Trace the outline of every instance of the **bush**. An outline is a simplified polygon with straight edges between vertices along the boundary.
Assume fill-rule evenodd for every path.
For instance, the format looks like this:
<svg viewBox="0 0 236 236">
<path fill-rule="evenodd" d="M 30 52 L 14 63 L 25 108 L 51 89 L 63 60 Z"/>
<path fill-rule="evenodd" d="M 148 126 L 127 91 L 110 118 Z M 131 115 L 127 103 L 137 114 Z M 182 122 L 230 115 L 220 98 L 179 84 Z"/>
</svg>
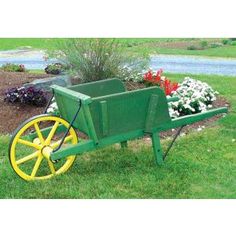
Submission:
<svg viewBox="0 0 236 236">
<path fill-rule="evenodd" d="M 57 50 L 56 54 L 59 58 L 67 64 L 71 66 L 72 71 L 76 73 L 83 82 L 93 81 L 110 78 L 114 77 L 122 79 L 135 72 L 140 73 L 147 65 L 149 57 L 144 55 L 140 57 L 128 55 L 126 51 L 125 45 L 121 43 L 118 39 L 69 39 L 58 45 L 59 54 Z"/>
<path fill-rule="evenodd" d="M 208 42 L 206 41 L 201 41 L 200 44 L 201 47 L 204 48 L 208 46 Z"/>
<path fill-rule="evenodd" d="M 179 85 L 178 89 L 171 94 L 171 95 L 175 97 L 177 96 L 179 99 L 179 101 L 169 103 L 169 111 L 172 118 L 174 118 L 185 115 L 193 114 L 205 111 L 210 108 L 212 107 L 212 102 L 217 99 L 216 98 L 216 94 L 218 94 L 218 92 L 214 91 L 208 84 L 188 77 L 186 77 L 183 82 Z"/>
<path fill-rule="evenodd" d="M 228 39 L 223 39 L 222 42 L 223 45 L 230 45 L 232 42 L 232 40 Z"/>
<path fill-rule="evenodd" d="M 4 101 L 12 103 L 18 103 L 32 105 L 36 106 L 41 107 L 46 105 L 47 101 L 46 95 L 44 91 L 40 89 L 37 89 L 33 87 L 22 87 L 18 88 L 12 88 L 6 91 Z"/>
<path fill-rule="evenodd" d="M 231 45 L 236 46 L 236 41 L 232 41 L 231 44 Z"/>
<path fill-rule="evenodd" d="M 19 65 L 10 63 L 5 63 L 7 64 L 2 65 L 1 69 L 4 71 L 9 72 L 26 72 L 26 69 L 24 65 L 22 64 Z"/>
<path fill-rule="evenodd" d="M 48 66 L 44 69 L 47 74 L 51 74 L 56 75 L 60 74 L 66 70 L 67 69 L 66 65 L 65 65 L 61 63 L 55 63 L 51 64 L 47 65 Z"/>
<path fill-rule="evenodd" d="M 195 47 L 197 46 L 191 45 L 187 47 L 187 50 L 197 50 L 199 48 Z"/>
<path fill-rule="evenodd" d="M 215 48 L 223 46 L 223 44 L 221 43 L 211 43 L 210 46 L 211 48 Z"/>
</svg>

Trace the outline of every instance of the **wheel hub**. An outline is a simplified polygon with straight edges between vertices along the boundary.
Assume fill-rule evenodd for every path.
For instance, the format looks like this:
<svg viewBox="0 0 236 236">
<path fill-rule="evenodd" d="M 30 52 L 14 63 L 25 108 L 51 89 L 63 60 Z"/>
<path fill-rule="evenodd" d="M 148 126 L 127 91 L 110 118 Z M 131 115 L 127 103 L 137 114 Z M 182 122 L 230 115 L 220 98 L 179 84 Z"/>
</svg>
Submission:
<svg viewBox="0 0 236 236">
<path fill-rule="evenodd" d="M 50 160 L 50 155 L 53 150 L 53 148 L 49 146 L 44 146 L 41 150 L 42 155 L 46 158 Z"/>
</svg>

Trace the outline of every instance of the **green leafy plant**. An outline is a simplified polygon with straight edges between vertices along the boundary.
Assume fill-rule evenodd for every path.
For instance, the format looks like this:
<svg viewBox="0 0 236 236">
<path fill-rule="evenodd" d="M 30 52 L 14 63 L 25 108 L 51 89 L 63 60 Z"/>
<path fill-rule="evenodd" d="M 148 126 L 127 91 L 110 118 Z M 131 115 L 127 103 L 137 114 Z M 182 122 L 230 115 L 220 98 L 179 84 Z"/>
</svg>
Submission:
<svg viewBox="0 0 236 236">
<path fill-rule="evenodd" d="M 71 71 L 77 74 L 83 82 L 94 81 L 114 77 L 122 79 L 135 72 L 139 73 L 147 67 L 149 57 L 147 55 L 139 56 L 139 57 L 127 54 L 125 45 L 117 39 L 110 39 L 101 38 L 97 39 L 70 39 L 66 40 L 58 45 L 58 50 L 53 54 L 55 55 L 67 64 L 71 66 Z"/>
<path fill-rule="evenodd" d="M 223 46 L 222 43 L 211 43 L 210 46 L 211 48 L 215 48 Z"/>
<path fill-rule="evenodd" d="M 223 39 L 222 42 L 223 45 L 230 45 L 232 42 L 232 40 L 228 39 Z"/>
<path fill-rule="evenodd" d="M 231 44 L 232 46 L 236 46 L 236 41 L 232 41 Z"/>
<path fill-rule="evenodd" d="M 7 63 L 3 65 L 2 65 L 1 69 L 4 71 L 9 72 L 26 72 L 26 69 L 24 65 L 22 64 L 17 65 L 19 64 Z"/>
<path fill-rule="evenodd" d="M 15 87 L 9 89 L 5 92 L 5 96 L 4 101 L 11 103 L 18 103 L 31 105 L 39 107 L 42 107 L 46 105 L 47 101 L 46 93 L 43 90 L 34 88 L 35 87 Z"/>
<path fill-rule="evenodd" d="M 201 41 L 200 44 L 201 48 L 203 48 L 203 49 L 207 47 L 208 46 L 208 42 L 204 40 L 205 41 Z"/>
<path fill-rule="evenodd" d="M 191 45 L 187 47 L 187 50 L 197 50 L 197 47 L 193 45 Z"/>
<path fill-rule="evenodd" d="M 48 66 L 44 69 L 47 74 L 52 74 L 56 75 L 60 74 L 66 70 L 67 68 L 67 66 L 61 63 L 53 63 L 48 65 L 46 65 Z"/>
</svg>

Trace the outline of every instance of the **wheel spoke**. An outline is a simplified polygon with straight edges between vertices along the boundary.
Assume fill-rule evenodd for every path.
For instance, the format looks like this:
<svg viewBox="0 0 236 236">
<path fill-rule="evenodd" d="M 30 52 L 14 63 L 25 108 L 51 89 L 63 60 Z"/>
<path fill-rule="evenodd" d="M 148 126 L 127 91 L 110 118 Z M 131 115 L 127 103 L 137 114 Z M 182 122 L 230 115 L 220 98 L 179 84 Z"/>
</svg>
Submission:
<svg viewBox="0 0 236 236">
<path fill-rule="evenodd" d="M 44 142 L 44 139 L 39 127 L 37 123 L 35 123 L 34 126 L 39 139 L 40 139 L 41 144 L 45 143 Z"/>
<path fill-rule="evenodd" d="M 20 159 L 16 161 L 17 166 L 18 165 L 28 161 L 31 160 L 39 155 L 39 151 L 37 151 L 33 153 Z"/>
<path fill-rule="evenodd" d="M 41 163 L 43 158 L 42 155 L 40 155 L 37 160 L 34 166 L 33 170 L 31 174 L 31 177 L 35 177 L 36 174 Z"/>
<path fill-rule="evenodd" d="M 61 141 L 62 140 L 60 140 L 56 142 L 51 144 L 50 146 L 54 149 L 59 146 L 59 145 Z M 72 140 L 73 138 L 73 136 L 71 135 L 69 136 L 67 136 L 64 141 L 64 143 L 66 143 Z"/>
<path fill-rule="evenodd" d="M 56 121 L 51 130 L 45 142 L 46 145 L 49 145 L 51 141 L 51 140 L 55 133 L 57 128 L 58 128 L 59 124 L 59 123 L 60 122 Z"/>
<path fill-rule="evenodd" d="M 40 149 L 40 146 L 37 144 L 21 139 L 18 139 L 18 142 L 24 145 L 35 148 L 36 149 Z"/>
<path fill-rule="evenodd" d="M 48 164 L 52 174 L 55 174 L 55 169 L 53 163 L 49 160 L 48 159 Z"/>
</svg>

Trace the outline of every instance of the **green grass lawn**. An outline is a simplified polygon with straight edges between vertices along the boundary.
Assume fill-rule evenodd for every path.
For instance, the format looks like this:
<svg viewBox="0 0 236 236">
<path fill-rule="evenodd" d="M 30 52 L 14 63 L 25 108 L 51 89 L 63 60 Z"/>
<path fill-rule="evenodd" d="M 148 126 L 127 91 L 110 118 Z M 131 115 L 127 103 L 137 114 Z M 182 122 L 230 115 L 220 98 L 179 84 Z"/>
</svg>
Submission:
<svg viewBox="0 0 236 236">
<path fill-rule="evenodd" d="M 56 46 L 58 42 L 59 42 L 64 39 L 46 38 L 0 38 L 0 50 L 12 50 L 17 49 L 22 47 L 22 48 L 30 46 L 31 47 L 34 49 L 46 49 L 50 50 L 51 49 L 55 49 Z"/>
<path fill-rule="evenodd" d="M 235 58 L 236 56 L 236 46 L 234 46 L 228 45 L 216 48 L 209 48 L 202 50 L 195 50 L 179 49 L 175 49 L 160 47 L 154 47 L 153 45 L 149 46 L 148 43 L 145 47 L 144 44 L 140 49 L 138 45 L 136 49 L 135 49 L 132 51 L 139 53 L 142 51 L 140 50 L 144 50 L 145 53 L 156 54 L 178 55 L 184 55 L 199 56 L 216 57 Z"/>
<path fill-rule="evenodd" d="M 236 46 L 225 45 L 221 47 L 213 48 L 209 48 L 202 50 L 187 50 L 187 48 L 181 49 L 183 48 L 169 48 L 162 43 L 190 42 L 197 45 L 201 43 L 201 41 L 208 41 L 209 43 L 214 39 L 182 38 L 135 38 L 137 39 L 132 38 L 126 39 L 128 38 L 124 38 L 119 40 L 127 47 L 127 52 L 141 54 L 141 53 L 156 54 L 186 55 L 206 56 L 217 57 L 236 58 Z M 30 46 L 34 49 L 44 49 L 51 50 L 57 48 L 58 43 L 63 41 L 65 39 L 51 38 L 0 38 L 0 50 L 5 50 L 16 49 L 22 47 Z M 218 39 L 216 40 L 220 42 L 222 40 Z"/>
<path fill-rule="evenodd" d="M 56 48 L 57 44 L 61 42 L 65 39 L 57 38 L 0 38 L 0 50 L 6 50 L 17 49 L 17 48 L 30 46 L 34 49 L 52 49 Z M 137 46 L 149 43 L 166 42 L 184 41 L 188 41 L 192 39 L 169 39 L 161 38 L 157 39 L 151 38 L 146 38 L 134 39 L 136 38 L 127 39 L 123 38 L 125 39 L 121 39 L 121 41 L 125 46 L 130 47 Z"/>
<path fill-rule="evenodd" d="M 129 148 L 124 150 L 114 145 L 98 151 L 78 156 L 73 166 L 69 171 L 62 175 L 49 180 L 38 182 L 26 182 L 20 179 L 12 170 L 9 163 L 7 153 L 9 138 L 5 136 L 0 138 L 0 198 L 236 198 L 236 142 L 231 141 L 236 138 L 236 77 L 209 76 L 201 75 L 193 77 L 207 82 L 217 90 L 231 102 L 231 109 L 229 114 L 201 132 L 194 131 L 190 134 L 179 138 L 164 164 L 160 167 L 155 165 L 154 158 L 150 145 L 144 145 L 143 140 L 133 141 L 129 142 Z M 185 76 L 178 74 L 167 74 L 171 80 L 180 81 Z M 170 140 L 162 140 L 165 149 Z"/>
</svg>

